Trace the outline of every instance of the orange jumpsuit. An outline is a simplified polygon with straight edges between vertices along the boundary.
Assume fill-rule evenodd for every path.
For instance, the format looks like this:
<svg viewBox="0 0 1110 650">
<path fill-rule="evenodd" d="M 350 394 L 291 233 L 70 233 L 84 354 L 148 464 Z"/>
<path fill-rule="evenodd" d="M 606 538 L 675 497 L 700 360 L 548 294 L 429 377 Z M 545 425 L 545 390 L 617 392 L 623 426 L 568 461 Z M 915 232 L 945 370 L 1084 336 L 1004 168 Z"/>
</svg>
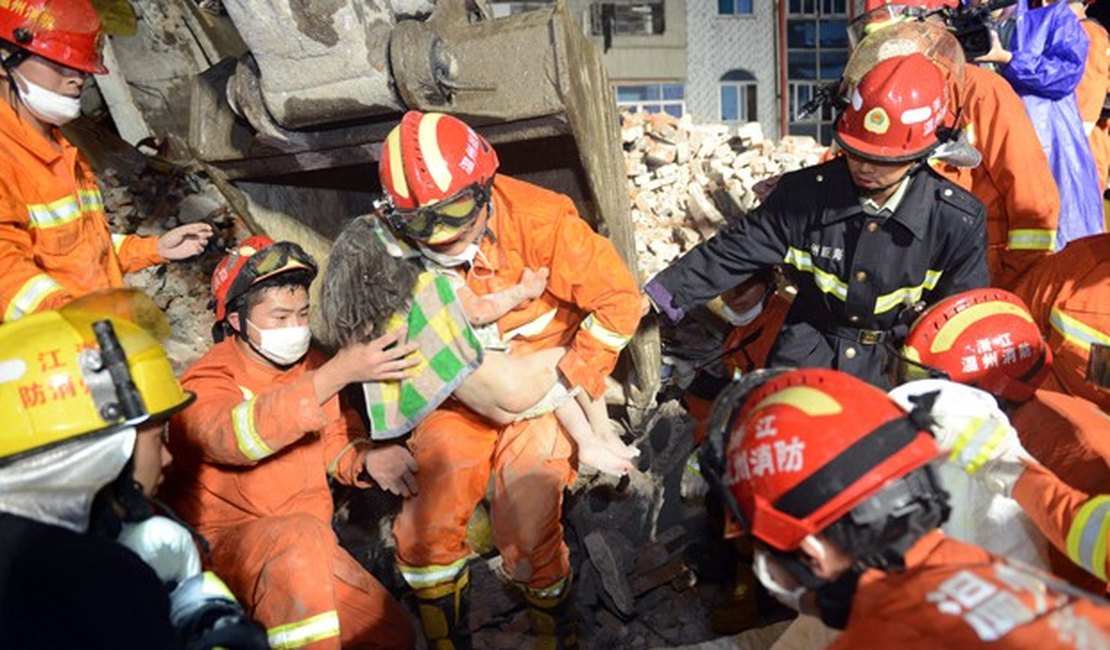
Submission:
<svg viewBox="0 0 1110 650">
<path fill-rule="evenodd" d="M 1101 586 L 1106 589 L 1110 528 L 1110 497 L 1104 493 L 1093 498 L 1086 493 L 1070 486 L 1042 467 L 1033 464 L 1023 473 L 1014 486 L 1013 497 L 1057 551 L 1065 554 L 1074 563 L 1100 579 Z"/>
<path fill-rule="evenodd" d="M 345 484 L 368 488 L 370 484 L 359 478 L 368 441 L 356 414 L 341 407 L 337 396 L 321 407 L 316 401 L 312 370 L 322 365 L 325 356 L 314 350 L 291 369 L 283 370 L 251 360 L 240 350 L 238 341 L 229 338 L 213 347 L 183 375 L 182 385 L 197 394 L 196 403 L 172 419 L 169 440 L 175 460 L 161 493 L 174 509 L 211 541 L 210 563 L 252 616 L 266 626 L 272 648 L 411 648 L 415 633 L 403 609 L 384 588 L 340 546 L 331 527 L 333 503 L 327 480 L 329 475 Z"/>
<path fill-rule="evenodd" d="M 736 372 L 747 373 L 754 369 L 765 367 L 768 355 L 779 333 L 792 302 L 778 291 L 771 295 L 760 314 L 749 324 L 733 328 L 726 337 L 722 347 L 725 354 L 722 361 L 731 378 Z M 688 411 L 695 421 L 694 439 L 695 445 L 700 445 L 707 435 L 706 427 L 713 400 L 707 395 L 701 396 L 688 393 L 682 397 Z"/>
<path fill-rule="evenodd" d="M 887 573 L 871 569 L 862 575 L 853 601 L 847 627 L 829 649 L 894 648 L 901 650 L 933 650 L 937 648 L 1016 648 L 1036 650 L 1051 648 L 1095 648 L 1110 645 L 1110 606 L 1097 600 L 1072 596 L 1056 588 L 1059 579 L 1007 564 L 981 548 L 948 538 L 936 530 L 916 542 L 906 554 L 906 571 Z"/>
<path fill-rule="evenodd" d="M 992 286 L 1010 288 L 1025 270 L 1054 251 L 1058 221 L 1060 198 L 1049 164 L 1021 99 L 1003 77 L 983 68 L 968 66 L 960 108 L 970 141 L 982 155 L 982 164 L 970 170 L 944 166 L 937 171 L 970 191 L 984 204 L 987 213 L 988 265 Z"/>
<path fill-rule="evenodd" d="M 33 312 L 57 308 L 71 300 L 96 290 L 123 286 L 123 275 L 165 261 L 157 252 L 157 238 L 109 234 L 102 197 L 93 174 L 83 156 L 58 131 L 54 131 L 56 148 L 20 118 L 7 102 L 0 102 L 0 266 L 4 271 L 0 281 L 0 322 L 11 321 Z"/>
<path fill-rule="evenodd" d="M 1013 410 L 1009 415 L 1024 448 L 1060 480 L 1073 488 L 1089 493 L 1110 494 L 1110 417 L 1093 404 L 1081 398 L 1042 389 L 1037 391 L 1032 399 Z M 1071 560 L 1053 547 L 1047 553 L 1052 572 L 1085 589 L 1102 592 L 1105 586 L 1092 579 L 1090 574 L 1079 570 Z"/>
<path fill-rule="evenodd" d="M 417 462 L 418 495 L 405 501 L 394 526 L 400 572 L 414 589 L 426 589 L 452 580 L 462 571 L 471 552 L 466 543 L 466 525 L 493 475 L 491 512 L 493 539 L 502 556 L 506 573 L 516 582 L 540 590 L 559 584 L 569 573 L 568 553 L 560 520 L 563 490 L 574 475 L 570 460 L 574 448 L 552 414 L 504 426 L 493 425 L 459 404 L 450 401 L 418 425 L 409 443 Z M 570 385 L 579 386 L 595 397 L 601 396 L 620 349 L 632 338 L 640 319 L 639 292 L 634 279 L 610 242 L 594 232 L 581 220 L 569 198 L 499 174 L 493 185 L 489 234 L 480 241 L 481 254 L 465 275 L 469 288 L 479 297 L 517 284 L 525 268 L 549 267 L 550 275 L 545 294 L 514 309 L 496 322 L 503 339 L 510 340 L 514 354 L 569 345 L 558 369 Z"/>
<path fill-rule="evenodd" d="M 1090 142 L 1100 182 L 1100 194 L 1106 189 L 1108 172 L 1110 164 L 1110 145 L 1107 141 L 1107 133 L 1096 126 L 1098 122 L 1107 93 L 1110 92 L 1110 39 L 1105 28 L 1092 18 L 1081 19 L 1081 24 L 1090 41 L 1084 72 L 1076 91 L 1080 114 Z"/>
<path fill-rule="evenodd" d="M 1043 388 L 1069 393 L 1093 402 L 1110 414 L 1110 391 L 1088 382 L 1086 378 L 1091 343 L 1110 345 L 1110 234 L 1101 234 L 1080 239 L 1070 243 L 1065 249 L 1039 263 L 1028 272 L 1014 290 L 1027 304 L 1038 326 L 1046 336 L 1053 353 L 1052 372 Z"/>
</svg>

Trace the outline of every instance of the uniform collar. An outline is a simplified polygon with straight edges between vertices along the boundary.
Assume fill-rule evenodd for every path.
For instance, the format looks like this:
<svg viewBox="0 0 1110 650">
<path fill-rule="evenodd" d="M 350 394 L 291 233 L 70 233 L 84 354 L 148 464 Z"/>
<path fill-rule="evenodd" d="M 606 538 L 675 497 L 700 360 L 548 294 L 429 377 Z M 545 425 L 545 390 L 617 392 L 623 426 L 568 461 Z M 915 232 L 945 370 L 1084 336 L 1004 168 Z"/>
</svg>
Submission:
<svg viewBox="0 0 1110 650">
<path fill-rule="evenodd" d="M 844 220 L 864 213 L 859 196 L 852 181 L 845 158 L 841 156 L 828 165 L 825 173 L 816 175 L 817 181 L 824 186 L 824 193 L 818 195 L 822 209 L 821 224 L 828 224 Z M 888 218 L 906 228 L 918 239 L 924 239 L 929 214 L 935 197 L 927 195 L 932 184 L 927 181 L 928 171 L 921 169 L 907 177 L 901 197 L 893 213 Z"/>
<path fill-rule="evenodd" d="M 862 207 L 866 213 L 877 216 L 889 216 L 895 213 L 902 202 L 910 183 L 911 178 L 908 174 L 899 183 L 895 191 L 887 200 L 883 205 L 880 205 L 871 198 L 860 198 L 860 202 Z"/>
<path fill-rule="evenodd" d="M 19 116 L 17 112 L 8 102 L 0 100 L 0 130 L 10 138 L 15 146 L 21 147 L 47 165 L 51 165 L 63 156 L 64 151 L 72 145 L 61 135 L 57 128 L 51 128 L 62 150 L 55 149 L 50 142 L 23 120 Z"/>
</svg>

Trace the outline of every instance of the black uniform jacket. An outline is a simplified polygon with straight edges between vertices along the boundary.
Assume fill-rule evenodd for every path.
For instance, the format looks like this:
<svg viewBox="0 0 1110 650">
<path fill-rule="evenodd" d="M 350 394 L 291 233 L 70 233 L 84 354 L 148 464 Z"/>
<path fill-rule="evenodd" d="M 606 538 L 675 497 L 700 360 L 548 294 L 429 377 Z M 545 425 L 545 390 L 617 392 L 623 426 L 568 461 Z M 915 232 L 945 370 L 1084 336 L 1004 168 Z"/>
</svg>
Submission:
<svg viewBox="0 0 1110 650">
<path fill-rule="evenodd" d="M 0 513 L 0 648 L 16 650 L 176 650 L 182 647 L 170 623 L 168 597 L 157 576 L 136 554 L 115 541 L 78 533 L 11 514 Z"/>
<path fill-rule="evenodd" d="M 660 312 L 673 322 L 681 320 L 688 310 L 739 284 L 760 268 L 781 264 L 800 290 L 767 362 L 769 366 L 824 367 L 842 370 L 884 388 L 890 387 L 883 371 L 887 355 L 880 342 L 898 343 L 894 329 L 905 306 L 923 299 L 928 305 L 946 296 L 987 285 L 985 209 L 976 198 L 926 167 L 914 174 L 897 210 L 887 217 L 865 215 L 843 157 L 819 165 L 784 175 L 774 192 L 761 207 L 695 248 L 653 278 L 644 289 Z"/>
</svg>

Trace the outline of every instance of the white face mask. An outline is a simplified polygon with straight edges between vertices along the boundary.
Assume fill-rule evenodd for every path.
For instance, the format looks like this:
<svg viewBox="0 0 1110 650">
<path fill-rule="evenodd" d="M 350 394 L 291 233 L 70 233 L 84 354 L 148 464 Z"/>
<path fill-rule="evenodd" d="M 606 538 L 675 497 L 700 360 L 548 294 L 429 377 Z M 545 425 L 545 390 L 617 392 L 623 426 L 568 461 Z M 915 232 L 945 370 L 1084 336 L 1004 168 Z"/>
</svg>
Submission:
<svg viewBox="0 0 1110 650">
<path fill-rule="evenodd" d="M 262 329 L 247 320 L 247 325 L 257 330 L 260 335 L 260 342 L 256 349 L 261 354 L 274 363 L 284 366 L 295 363 L 305 356 L 309 348 L 311 339 L 311 332 L 309 326 L 297 326 L 281 328 Z"/>
<path fill-rule="evenodd" d="M 757 578 L 773 597 L 782 604 L 796 611 L 801 611 L 801 600 L 806 591 L 805 587 L 799 586 L 793 589 L 789 589 L 776 580 L 768 565 L 768 553 L 760 549 L 756 549 L 754 553 L 753 570 Z"/>
<path fill-rule="evenodd" d="M 721 313 L 732 326 L 736 327 L 748 325 L 756 319 L 763 311 L 763 300 L 761 300 L 743 313 L 739 313 L 732 309 L 727 303 L 723 303 L 721 309 Z"/>
<path fill-rule="evenodd" d="M 20 99 L 31 114 L 44 122 L 57 126 L 61 126 L 75 119 L 80 113 L 80 97 L 71 97 L 54 92 L 35 84 L 22 75 L 18 75 L 20 83 L 19 94 Z"/>
<path fill-rule="evenodd" d="M 418 244 L 419 251 L 428 259 L 443 267 L 452 268 L 468 264 L 472 264 L 479 251 L 479 247 L 477 243 L 470 243 L 460 253 L 453 255 L 448 255 L 433 250 L 421 244 Z"/>
</svg>

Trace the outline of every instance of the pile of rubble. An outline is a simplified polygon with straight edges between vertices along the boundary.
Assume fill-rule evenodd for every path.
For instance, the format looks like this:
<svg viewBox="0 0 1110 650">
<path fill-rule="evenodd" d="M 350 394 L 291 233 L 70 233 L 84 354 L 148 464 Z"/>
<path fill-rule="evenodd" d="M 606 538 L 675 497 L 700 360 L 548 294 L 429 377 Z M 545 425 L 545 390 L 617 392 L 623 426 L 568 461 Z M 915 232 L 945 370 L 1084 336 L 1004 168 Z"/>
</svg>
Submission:
<svg viewBox="0 0 1110 650">
<path fill-rule="evenodd" d="M 697 125 L 662 114 L 624 113 L 622 117 L 622 134 L 640 273 L 643 278 L 650 277 L 693 246 L 709 238 L 723 225 L 748 213 L 760 203 L 755 187 L 760 181 L 818 163 L 826 148 L 807 136 L 786 136 L 778 144 L 765 139 L 759 123 L 753 122 L 737 127 L 717 124 Z"/>
</svg>

